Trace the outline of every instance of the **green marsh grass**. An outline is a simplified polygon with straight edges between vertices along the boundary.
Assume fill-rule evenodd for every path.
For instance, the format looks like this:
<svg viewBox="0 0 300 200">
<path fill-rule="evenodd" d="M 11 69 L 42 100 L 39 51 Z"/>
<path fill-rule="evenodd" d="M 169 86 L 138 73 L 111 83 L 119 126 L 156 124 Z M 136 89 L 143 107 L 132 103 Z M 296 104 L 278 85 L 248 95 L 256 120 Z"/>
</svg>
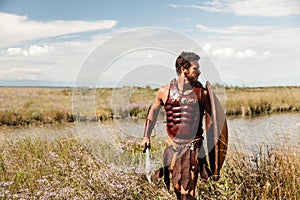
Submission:
<svg viewBox="0 0 300 200">
<path fill-rule="evenodd" d="M 121 150 L 119 154 L 112 156 L 106 153 L 111 147 L 95 140 L 86 140 L 68 133 L 63 133 L 51 138 L 38 135 L 0 139 L 0 199 L 175 199 L 174 192 L 166 190 L 162 180 L 156 181 L 152 184 L 148 183 L 145 176 L 131 172 L 127 173 L 122 173 L 104 165 L 101 161 L 118 165 L 122 162 L 122 166 L 133 165 L 143 160 L 145 155 L 141 154 L 137 141 L 130 138 L 119 140 Z M 230 149 L 219 181 L 210 181 L 206 184 L 199 180 L 196 195 L 197 199 L 300 199 L 300 151 L 285 144 L 279 144 L 273 147 L 264 145 L 258 146 L 256 150 L 257 154 L 251 155 L 247 152 Z M 0 125 L 20 125 L 71 122 L 77 118 L 72 112 L 72 89 L 66 88 L 0 88 Z M 226 87 L 227 103 L 226 114 L 237 115 L 249 115 L 300 110 L 300 87 L 241 88 L 235 87 Z M 128 110 L 119 110 L 119 114 L 139 118 L 145 118 L 148 107 L 155 96 L 157 89 L 145 88 L 129 88 L 130 93 Z M 114 113 L 110 106 L 113 89 L 96 89 L 96 114 L 99 121 L 110 120 Z M 152 146 L 153 150 L 164 147 L 162 143 L 155 142 L 158 146 Z M 161 152 L 156 150 L 157 154 L 152 154 L 152 160 L 161 156 Z M 145 163 L 140 163 L 141 167 Z"/>
<path fill-rule="evenodd" d="M 145 177 L 132 173 L 121 173 L 107 167 L 100 162 L 95 157 L 81 141 L 80 139 L 70 134 L 66 134 L 53 139 L 38 137 L 22 137 L 14 139 L 2 141 L 0 148 L 0 199 L 171 199 L 174 197 L 160 184 L 156 185 L 148 183 Z M 108 149 L 101 149 L 106 151 Z"/>
<path fill-rule="evenodd" d="M 1 103 L 0 108 L 0 125 L 24 125 L 36 123 L 46 123 L 65 122 L 69 122 L 73 121 L 72 116 L 72 89 L 50 88 L 0 88 L 0 99 Z"/>
<path fill-rule="evenodd" d="M 52 138 L 41 136 L 27 136 L 3 139 L 0 148 L 0 199 L 7 199 L 154 199 L 175 199 L 174 192 L 166 189 L 162 180 L 154 181 L 154 184 L 148 183 L 143 173 L 136 173 L 132 172 L 122 173 L 101 163 L 99 157 L 110 149 L 106 146 L 97 145 L 98 151 L 89 147 L 88 142 L 67 132 Z M 229 149 L 225 164 L 221 171 L 221 176 L 218 182 L 210 180 L 207 184 L 199 180 L 196 192 L 196 199 L 300 199 L 300 150 L 284 144 L 279 144 L 274 146 L 260 145 L 255 148 L 256 154 L 233 149 Z M 130 165 L 139 160 L 136 153 L 142 151 L 138 147 L 139 141 L 128 141 L 123 149 L 125 153 L 118 155 L 120 159 Z M 158 154 L 150 160 L 161 159 Z M 104 153 L 99 156 L 98 152 Z M 152 148 L 159 148 L 159 145 Z"/>
<path fill-rule="evenodd" d="M 226 113 L 228 115 L 249 115 L 266 114 L 279 112 L 294 111 L 300 111 L 300 87 L 259 87 L 255 88 L 239 87 L 226 87 L 226 94 L 227 98 Z"/>
<path fill-rule="evenodd" d="M 94 113 L 95 116 L 80 116 L 72 112 L 72 96 L 73 90 L 70 88 L 0 88 L 0 125 L 21 125 L 45 123 L 51 123 L 72 122 L 75 120 L 82 120 L 80 121 L 93 120 L 104 121 L 111 120 L 114 116 L 123 117 L 145 118 L 149 106 L 155 97 L 157 90 L 149 87 L 142 88 L 136 87 L 125 87 L 121 88 L 104 88 L 94 91 L 90 89 L 82 90 L 82 96 L 87 95 L 86 98 L 90 98 L 91 92 L 95 101 L 95 107 L 89 108 L 94 110 L 87 113 Z M 263 87 L 259 88 L 235 87 L 225 87 L 226 99 L 226 115 L 251 115 L 266 114 L 280 112 L 285 112 L 300 111 L 300 87 Z M 115 106 L 112 106 L 112 98 L 114 101 Z"/>
<path fill-rule="evenodd" d="M 300 198 L 300 153 L 299 149 L 293 148 L 287 148 L 282 146 L 272 147 L 272 148 L 267 145 L 259 145 L 257 148 L 258 154 L 250 156 L 249 153 L 243 152 L 238 152 L 230 150 L 226 159 L 226 161 L 221 171 L 221 176 L 218 182 L 211 181 L 206 184 L 202 182 L 198 182 L 198 195 L 199 199 L 264 199 L 262 200 L 271 199 L 291 199 L 295 200 Z"/>
</svg>

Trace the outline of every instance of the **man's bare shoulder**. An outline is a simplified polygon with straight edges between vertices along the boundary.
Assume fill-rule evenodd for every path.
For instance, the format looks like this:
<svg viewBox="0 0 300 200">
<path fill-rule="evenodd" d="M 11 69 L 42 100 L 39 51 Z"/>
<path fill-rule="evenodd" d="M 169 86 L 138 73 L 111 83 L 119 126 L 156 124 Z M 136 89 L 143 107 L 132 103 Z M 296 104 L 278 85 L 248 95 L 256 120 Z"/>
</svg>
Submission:
<svg viewBox="0 0 300 200">
<path fill-rule="evenodd" d="M 166 85 L 161 87 L 160 88 L 157 93 L 157 97 L 156 98 L 157 102 L 161 102 L 158 104 L 164 104 L 166 102 L 168 95 L 169 87 L 170 86 Z"/>
<path fill-rule="evenodd" d="M 169 90 L 170 86 L 169 85 L 165 85 L 161 87 L 160 87 L 158 91 L 159 92 L 157 93 L 162 95 L 163 94 L 167 94 Z"/>
</svg>

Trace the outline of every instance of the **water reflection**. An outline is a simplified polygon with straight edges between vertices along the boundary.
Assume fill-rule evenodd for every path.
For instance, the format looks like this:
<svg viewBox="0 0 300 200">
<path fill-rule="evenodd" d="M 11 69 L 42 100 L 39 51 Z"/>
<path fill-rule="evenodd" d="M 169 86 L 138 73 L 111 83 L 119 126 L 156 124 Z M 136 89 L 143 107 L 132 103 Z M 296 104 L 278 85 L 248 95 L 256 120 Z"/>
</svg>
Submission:
<svg viewBox="0 0 300 200">
<path fill-rule="evenodd" d="M 241 146 L 245 148 L 251 148 L 261 144 L 282 144 L 291 145 L 298 148 L 300 147 L 300 113 L 287 113 L 283 114 L 277 114 L 254 117 L 228 117 L 229 137 L 229 146 Z M 99 134 L 104 133 L 113 133 L 119 137 L 124 138 L 130 136 L 131 138 L 135 137 L 137 139 L 142 138 L 144 127 L 144 120 L 119 120 L 115 122 L 95 123 L 80 123 L 80 125 L 69 124 L 55 125 L 30 126 L 26 127 L 10 127 L 0 126 L 0 140 L 8 138 L 27 136 L 32 136 L 36 137 L 41 136 L 45 136 L 54 137 L 58 135 L 68 133 L 88 135 L 95 137 Z M 163 120 L 157 122 L 154 132 L 154 134 L 163 139 L 166 138 L 165 127 Z M 110 139 L 116 137 L 111 135 L 106 134 Z"/>
<path fill-rule="evenodd" d="M 242 118 L 232 118 L 228 120 L 230 141 L 229 142 L 230 148 L 244 149 L 249 150 L 257 149 L 256 146 L 263 144 L 276 145 L 280 145 L 280 147 L 287 147 L 300 148 L 300 113 L 289 113 L 287 114 L 276 114 L 256 117 Z"/>
</svg>

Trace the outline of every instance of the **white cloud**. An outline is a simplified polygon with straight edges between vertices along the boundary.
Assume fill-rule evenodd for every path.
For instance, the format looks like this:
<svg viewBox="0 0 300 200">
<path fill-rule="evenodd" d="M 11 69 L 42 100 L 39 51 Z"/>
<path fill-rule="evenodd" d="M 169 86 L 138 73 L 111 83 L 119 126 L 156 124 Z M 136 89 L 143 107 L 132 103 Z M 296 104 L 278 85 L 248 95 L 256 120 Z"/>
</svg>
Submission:
<svg viewBox="0 0 300 200">
<path fill-rule="evenodd" d="M 265 51 L 261 53 L 258 53 L 258 52 L 251 49 L 241 50 L 237 50 L 233 48 L 228 47 L 224 48 L 220 48 L 214 49 L 212 48 L 211 44 L 205 44 L 203 47 L 207 54 L 211 56 L 212 58 L 220 60 L 231 59 L 245 60 L 246 59 L 256 59 L 265 58 L 271 55 L 272 54 L 268 51 Z"/>
<path fill-rule="evenodd" d="M 235 26 L 235 28 L 230 27 L 226 27 L 222 29 L 217 27 L 206 27 L 208 31 L 214 30 L 216 34 L 206 34 L 202 35 L 198 33 L 193 39 L 206 50 L 214 61 L 224 82 L 233 85 L 251 85 L 261 83 L 257 74 L 266 74 L 270 72 L 276 79 L 269 83 L 274 85 L 278 84 L 278 77 L 286 77 L 283 81 L 288 81 L 295 84 L 299 83 L 298 79 L 292 78 L 289 74 L 299 74 L 298 66 L 300 61 L 298 56 L 300 52 L 299 46 L 300 42 L 298 35 L 300 35 L 300 28 L 286 28 L 266 27 L 244 26 Z M 52 39 L 50 42 L 41 44 L 36 42 L 28 46 L 17 46 L 13 48 L 7 48 L 0 57 L 0 79 L 33 79 L 57 81 L 65 81 L 72 82 L 76 78 L 81 66 L 92 51 L 104 41 L 125 30 L 115 30 L 115 29 L 105 34 L 94 35 L 88 40 L 79 40 L 76 37 L 70 38 L 66 41 Z M 34 54 L 39 56 L 23 56 L 23 50 L 29 51 L 31 46 L 45 47 L 46 46 L 51 47 L 50 51 L 39 54 Z M 124 40 L 121 46 L 125 46 L 132 40 Z M 137 34 L 133 36 L 144 38 L 147 36 Z M 164 42 L 172 44 L 176 44 L 169 39 Z M 224 29 L 226 30 L 229 34 L 224 34 Z M 9 54 L 16 56 L 9 56 Z"/>
<path fill-rule="evenodd" d="M 36 73 L 42 71 L 42 69 L 38 68 L 28 68 L 14 67 L 16 68 L 12 68 L 11 67 L 10 72 L 14 73 L 25 72 Z"/>
<path fill-rule="evenodd" d="M 208 2 L 201 5 L 191 5 L 175 4 L 170 4 L 167 6 L 174 8 L 191 8 L 195 9 L 204 10 L 210 12 L 224 12 L 226 10 L 220 2 L 219 4 L 217 3 Z"/>
<path fill-rule="evenodd" d="M 264 51 L 262 54 L 262 56 L 266 57 L 271 55 L 271 52 L 269 51 Z"/>
<path fill-rule="evenodd" d="M 2 51 L 1 54 L 6 54 L 10 56 L 18 55 L 22 55 L 23 53 L 23 49 L 19 47 L 15 48 L 9 48 L 5 51 Z"/>
<path fill-rule="evenodd" d="M 109 38 L 105 33 L 97 36 L 94 36 L 88 40 L 80 40 L 62 41 L 52 40 L 50 42 L 42 44 L 36 43 L 29 46 L 21 46 L 0 50 L 0 79 L 7 80 L 15 80 L 19 79 L 30 80 L 45 80 L 69 82 L 73 82 L 77 76 L 81 66 L 89 54 L 102 42 Z"/>
<path fill-rule="evenodd" d="M 248 16 L 246 15 L 255 16 L 275 17 L 279 16 L 300 15 L 300 1 L 298 0 L 262 0 L 264 1 L 258 0 L 246 0 L 242 1 L 234 1 L 229 4 L 229 7 L 230 11 L 237 15 L 242 16 Z"/>
<path fill-rule="evenodd" d="M 234 26 L 221 28 L 213 27 L 207 27 L 199 24 L 197 27 L 200 30 L 204 32 L 214 33 L 216 34 L 208 34 L 204 39 L 203 35 L 201 41 L 205 41 L 204 45 L 208 43 L 212 44 L 216 48 L 224 48 L 228 47 L 238 49 L 243 49 L 244 52 L 246 48 L 247 49 L 253 49 L 251 50 L 259 49 L 258 52 L 262 52 L 267 51 L 272 52 L 272 54 L 285 52 L 287 53 L 283 55 L 294 55 L 295 53 L 300 51 L 299 47 L 300 37 L 299 39 L 300 32 L 300 28 L 288 28 L 265 26 L 264 27 L 258 26 Z"/>
<path fill-rule="evenodd" d="M 103 29 L 109 29 L 115 26 L 117 22 L 113 20 L 86 21 L 76 21 L 78 20 L 70 21 L 65 21 L 61 20 L 45 22 L 40 21 L 36 21 L 28 19 L 27 16 L 22 16 L 0 12 L 0 48 L 8 46 L 16 45 L 23 41 L 34 40 L 45 38 L 53 37 L 62 35 L 88 31 Z"/>
<path fill-rule="evenodd" d="M 31 45 L 30 47 L 26 49 L 26 48 L 24 49 L 20 47 L 8 48 L 8 49 L 1 52 L 2 55 L 15 56 L 21 56 L 19 55 L 28 56 L 34 56 L 42 54 L 45 54 L 50 52 L 54 49 L 53 46 L 43 45 Z"/>
<path fill-rule="evenodd" d="M 300 37 L 300 28 L 265 27 L 259 31 L 256 32 L 250 28 L 248 33 L 239 34 L 235 32 L 228 34 L 221 33 L 211 34 L 207 34 L 199 36 L 198 41 L 202 42 L 202 47 L 209 55 L 213 60 L 224 82 L 230 85 L 246 85 L 250 86 L 267 85 L 299 85 L 300 81 L 295 74 L 300 74 L 300 68 L 298 67 L 300 62 Z M 207 27 L 207 29 L 218 29 L 213 27 Z M 225 27 L 224 30 L 229 30 L 229 27 Z M 262 74 L 267 76 L 261 76 Z"/>
<path fill-rule="evenodd" d="M 53 48 L 53 46 L 49 46 L 45 45 L 41 46 L 36 45 L 32 45 L 26 52 L 25 50 L 25 56 L 29 55 L 32 56 L 36 55 L 43 54 L 50 52 Z"/>
<path fill-rule="evenodd" d="M 199 24 L 195 26 L 198 29 L 205 32 L 211 32 L 221 34 L 251 34 L 255 33 L 256 34 L 263 31 L 267 31 L 272 29 L 272 27 L 251 26 L 247 26 L 243 25 L 244 26 L 238 25 L 232 26 L 223 28 L 209 27 Z"/>
<path fill-rule="evenodd" d="M 40 68 L 26 67 L 27 68 L 21 67 L 11 67 L 7 69 L 4 69 L 6 68 L 0 70 L 0 76 L 1 78 L 4 77 L 3 79 L 22 80 L 38 80 L 40 77 L 40 73 L 41 73 L 45 70 Z"/>
<path fill-rule="evenodd" d="M 300 1 L 298 0 L 244 0 L 240 1 L 232 0 L 212 0 L 197 4 L 184 5 L 180 4 L 171 4 L 168 6 L 175 8 L 190 8 L 202 10 L 209 12 L 229 12 L 239 16 L 255 16 L 274 17 L 281 16 L 300 15 Z"/>
</svg>

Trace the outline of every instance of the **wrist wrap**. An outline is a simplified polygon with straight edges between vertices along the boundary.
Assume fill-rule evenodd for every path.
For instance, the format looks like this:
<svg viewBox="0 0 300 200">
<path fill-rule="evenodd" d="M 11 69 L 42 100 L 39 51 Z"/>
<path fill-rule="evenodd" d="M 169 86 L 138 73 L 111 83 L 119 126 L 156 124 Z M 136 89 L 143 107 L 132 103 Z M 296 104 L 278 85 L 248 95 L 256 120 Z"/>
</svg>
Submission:
<svg viewBox="0 0 300 200">
<path fill-rule="evenodd" d="M 148 119 L 147 118 L 145 125 L 144 133 L 144 137 L 150 137 L 153 129 L 154 129 L 155 124 L 156 123 L 152 121 Z"/>
</svg>

